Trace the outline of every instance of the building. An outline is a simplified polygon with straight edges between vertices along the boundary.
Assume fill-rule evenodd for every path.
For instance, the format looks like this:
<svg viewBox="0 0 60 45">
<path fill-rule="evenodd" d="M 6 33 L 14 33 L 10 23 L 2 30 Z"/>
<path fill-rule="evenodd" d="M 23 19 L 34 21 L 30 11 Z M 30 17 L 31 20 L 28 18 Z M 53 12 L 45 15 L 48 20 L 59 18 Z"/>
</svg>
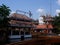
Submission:
<svg viewBox="0 0 60 45">
<path fill-rule="evenodd" d="M 10 22 L 9 29 L 9 37 L 12 38 L 21 38 L 21 35 L 24 35 L 24 37 L 28 37 L 32 37 L 31 33 L 34 28 L 36 27 L 34 26 L 38 24 L 38 22 L 37 21 L 23 14 L 14 13 L 10 15 L 9 18 L 10 19 L 9 24 Z M 29 36 L 27 36 L 27 35 L 28 35 Z"/>
<path fill-rule="evenodd" d="M 37 25 L 36 26 L 35 31 L 34 29 L 35 36 L 38 32 L 39 36 L 41 34 L 52 34 L 53 27 L 52 23 L 53 21 L 53 17 L 50 15 L 44 15 L 46 16 L 42 15 L 44 16 L 40 16 L 39 20 L 39 24 Z"/>
<path fill-rule="evenodd" d="M 9 24 L 10 22 L 9 28 L 9 32 L 10 38 L 20 38 L 22 34 L 23 36 L 24 34 L 25 37 L 32 37 L 32 35 L 35 35 L 40 34 L 38 35 L 43 34 L 49 34 L 47 33 L 52 34 L 53 26 L 52 27 L 53 17 L 49 15 L 44 16 L 44 15 L 39 18 L 39 22 L 38 24 L 38 20 L 35 20 L 25 15 L 16 13 L 14 13 L 8 18 L 10 19 Z M 25 35 L 30 35 L 28 36 Z M 24 33 L 22 33 L 22 32 L 23 32 Z"/>
</svg>

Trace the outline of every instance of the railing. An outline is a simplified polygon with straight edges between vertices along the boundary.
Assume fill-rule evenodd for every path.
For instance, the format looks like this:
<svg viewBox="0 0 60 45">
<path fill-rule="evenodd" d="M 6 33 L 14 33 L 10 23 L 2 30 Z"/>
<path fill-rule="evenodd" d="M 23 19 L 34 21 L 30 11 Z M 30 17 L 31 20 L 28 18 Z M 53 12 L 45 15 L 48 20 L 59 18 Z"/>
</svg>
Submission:
<svg viewBox="0 0 60 45">
<path fill-rule="evenodd" d="M 25 25 L 21 24 L 23 25 L 19 24 L 21 25 L 17 24 L 11 24 L 10 26 L 22 27 L 35 27 L 31 25 Z"/>
</svg>

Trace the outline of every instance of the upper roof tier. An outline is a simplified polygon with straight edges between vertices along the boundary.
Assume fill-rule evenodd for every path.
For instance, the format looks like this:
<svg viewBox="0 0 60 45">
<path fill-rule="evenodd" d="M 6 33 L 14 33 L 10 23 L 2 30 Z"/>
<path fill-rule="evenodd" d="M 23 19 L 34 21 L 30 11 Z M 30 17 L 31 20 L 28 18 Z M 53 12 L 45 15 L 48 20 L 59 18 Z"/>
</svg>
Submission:
<svg viewBox="0 0 60 45">
<path fill-rule="evenodd" d="M 14 13 L 10 15 L 9 18 L 12 18 L 20 20 L 26 20 L 31 21 L 35 21 L 35 20 L 25 15 L 16 13 Z"/>
</svg>

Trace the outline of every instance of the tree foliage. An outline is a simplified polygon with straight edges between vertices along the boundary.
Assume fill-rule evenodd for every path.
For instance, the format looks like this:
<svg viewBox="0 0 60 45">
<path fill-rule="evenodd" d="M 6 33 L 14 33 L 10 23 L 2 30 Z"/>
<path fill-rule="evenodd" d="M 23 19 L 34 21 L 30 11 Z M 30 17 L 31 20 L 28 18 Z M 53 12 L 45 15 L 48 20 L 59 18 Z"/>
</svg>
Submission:
<svg viewBox="0 0 60 45">
<path fill-rule="evenodd" d="M 0 6 L 0 27 L 5 27 L 7 25 L 8 21 L 7 16 L 9 16 L 11 10 L 9 9 L 10 8 L 3 4 L 1 5 Z"/>
<path fill-rule="evenodd" d="M 8 24 L 9 19 L 6 17 L 9 16 L 11 10 L 9 9 L 10 8 L 3 4 L 1 5 L 0 6 L 0 37 L 1 41 L 0 39 L 0 44 L 2 44 L 2 45 L 10 41 L 7 40 L 9 40 L 8 37 L 8 27 L 7 27 L 9 23 Z"/>
<path fill-rule="evenodd" d="M 11 10 L 9 9 L 10 8 L 5 5 L 3 3 L 1 7 L 0 5 L 0 14 L 5 17 L 7 17 L 10 13 Z"/>
<path fill-rule="evenodd" d="M 60 14 L 59 12 L 59 16 L 55 16 L 54 19 L 53 26 L 54 24 L 54 32 L 56 33 L 60 33 Z"/>
</svg>

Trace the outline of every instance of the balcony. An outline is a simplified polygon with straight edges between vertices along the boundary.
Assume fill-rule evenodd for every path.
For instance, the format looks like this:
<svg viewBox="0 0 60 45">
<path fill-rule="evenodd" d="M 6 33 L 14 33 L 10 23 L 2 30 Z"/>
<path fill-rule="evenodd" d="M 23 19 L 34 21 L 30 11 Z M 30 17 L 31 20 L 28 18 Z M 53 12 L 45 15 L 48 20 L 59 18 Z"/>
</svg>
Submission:
<svg viewBox="0 0 60 45">
<path fill-rule="evenodd" d="M 14 27 L 22 27 L 31 28 L 35 26 L 30 25 L 26 25 L 22 24 L 18 25 L 20 24 L 12 24 L 9 26 Z"/>
</svg>

